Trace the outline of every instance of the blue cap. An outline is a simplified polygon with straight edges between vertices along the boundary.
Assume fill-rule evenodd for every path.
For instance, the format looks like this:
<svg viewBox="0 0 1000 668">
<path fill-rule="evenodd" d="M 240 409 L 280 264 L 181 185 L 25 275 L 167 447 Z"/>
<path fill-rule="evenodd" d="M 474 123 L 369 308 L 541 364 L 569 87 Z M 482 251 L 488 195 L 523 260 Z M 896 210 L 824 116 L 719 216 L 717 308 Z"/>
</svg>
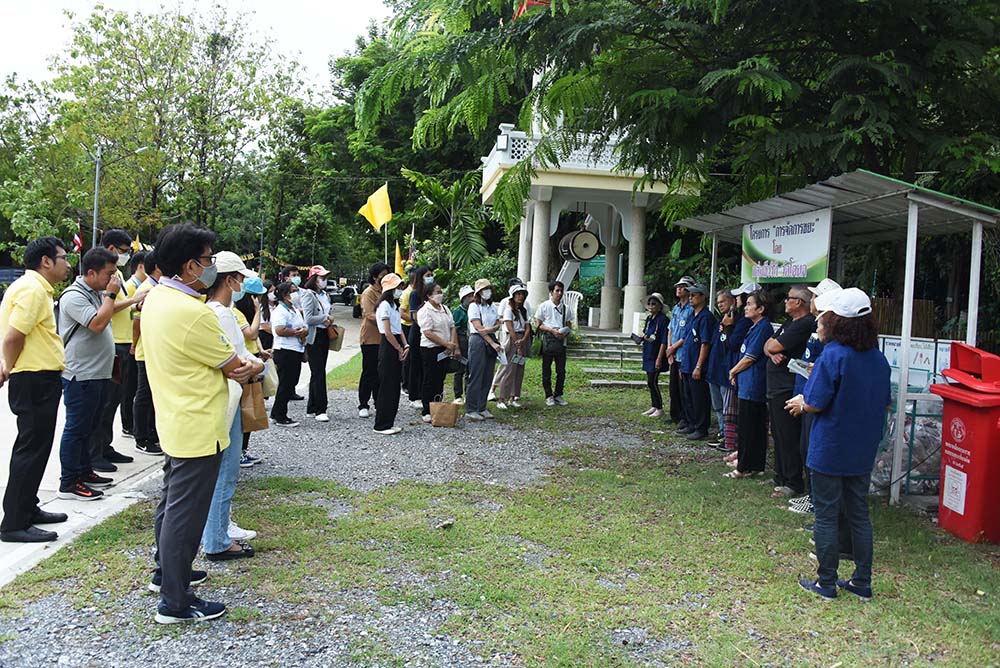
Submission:
<svg viewBox="0 0 1000 668">
<path fill-rule="evenodd" d="M 252 278 L 245 278 L 243 282 L 243 291 L 248 294 L 259 295 L 265 294 L 266 290 L 261 279 L 257 276 Z"/>
</svg>

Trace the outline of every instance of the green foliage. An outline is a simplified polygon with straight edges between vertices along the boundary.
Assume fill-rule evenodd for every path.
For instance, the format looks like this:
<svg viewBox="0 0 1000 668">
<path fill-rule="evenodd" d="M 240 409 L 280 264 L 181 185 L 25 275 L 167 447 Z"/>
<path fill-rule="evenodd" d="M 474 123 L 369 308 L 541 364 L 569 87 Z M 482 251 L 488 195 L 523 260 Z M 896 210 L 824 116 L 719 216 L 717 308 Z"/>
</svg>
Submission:
<svg viewBox="0 0 1000 668">
<path fill-rule="evenodd" d="M 482 175 L 478 172 L 468 172 L 448 186 L 438 178 L 404 168 L 400 171 L 414 186 L 419 195 L 413 210 L 416 215 L 426 220 L 446 223 L 449 232 L 448 247 L 448 268 L 463 267 L 477 262 L 487 255 L 487 247 L 483 231 L 490 218 L 489 213 L 481 203 L 479 189 Z"/>
<path fill-rule="evenodd" d="M 579 314 L 586 314 L 589 307 L 600 307 L 601 293 L 604 283 L 604 276 L 595 276 L 586 278 L 577 278 L 577 288 L 583 296 L 579 309 Z"/>
<path fill-rule="evenodd" d="M 486 278 L 495 286 L 495 292 L 504 292 L 509 279 L 516 275 L 517 267 L 517 260 L 508 250 L 502 250 L 488 256 L 480 262 L 457 269 L 449 279 L 446 289 L 446 298 L 450 301 L 457 301 L 458 290 L 465 285 L 473 286 L 476 280 Z"/>
</svg>

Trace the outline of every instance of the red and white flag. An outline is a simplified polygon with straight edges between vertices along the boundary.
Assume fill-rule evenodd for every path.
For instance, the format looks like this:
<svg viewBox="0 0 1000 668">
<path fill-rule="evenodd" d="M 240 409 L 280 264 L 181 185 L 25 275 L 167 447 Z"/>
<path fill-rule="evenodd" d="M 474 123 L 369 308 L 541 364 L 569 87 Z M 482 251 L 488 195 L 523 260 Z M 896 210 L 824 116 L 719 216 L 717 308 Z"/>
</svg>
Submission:
<svg viewBox="0 0 1000 668">
<path fill-rule="evenodd" d="M 73 245 L 73 252 L 78 253 L 82 251 L 83 244 L 82 237 L 79 220 L 78 219 L 77 229 L 72 241 Z"/>
<path fill-rule="evenodd" d="M 415 255 L 416 251 L 415 242 L 415 223 L 413 223 L 411 229 L 411 234 L 409 247 L 408 264 L 413 265 L 415 261 Z"/>
</svg>

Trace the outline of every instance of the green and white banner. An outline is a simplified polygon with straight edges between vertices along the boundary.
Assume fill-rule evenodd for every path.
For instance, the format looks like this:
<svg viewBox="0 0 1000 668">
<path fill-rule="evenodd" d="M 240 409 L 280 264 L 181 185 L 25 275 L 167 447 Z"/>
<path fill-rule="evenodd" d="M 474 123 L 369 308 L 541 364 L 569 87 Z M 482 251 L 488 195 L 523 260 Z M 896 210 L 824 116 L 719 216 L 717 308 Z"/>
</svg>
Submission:
<svg viewBox="0 0 1000 668">
<path fill-rule="evenodd" d="M 761 283 L 818 282 L 827 277 L 832 224 L 832 209 L 827 209 L 756 223 L 747 224 L 743 228 L 742 251 L 742 280 Z"/>
</svg>

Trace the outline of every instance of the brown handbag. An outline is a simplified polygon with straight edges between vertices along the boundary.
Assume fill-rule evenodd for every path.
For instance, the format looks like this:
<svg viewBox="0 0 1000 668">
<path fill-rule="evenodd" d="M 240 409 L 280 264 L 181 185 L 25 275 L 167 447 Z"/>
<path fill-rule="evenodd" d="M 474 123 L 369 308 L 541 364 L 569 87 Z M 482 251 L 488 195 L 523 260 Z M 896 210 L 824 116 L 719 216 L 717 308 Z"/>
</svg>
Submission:
<svg viewBox="0 0 1000 668">
<path fill-rule="evenodd" d="M 243 394 L 241 399 L 242 431 L 249 432 L 265 430 L 269 428 L 269 422 L 263 395 L 262 383 L 254 382 L 243 385 Z"/>
</svg>

